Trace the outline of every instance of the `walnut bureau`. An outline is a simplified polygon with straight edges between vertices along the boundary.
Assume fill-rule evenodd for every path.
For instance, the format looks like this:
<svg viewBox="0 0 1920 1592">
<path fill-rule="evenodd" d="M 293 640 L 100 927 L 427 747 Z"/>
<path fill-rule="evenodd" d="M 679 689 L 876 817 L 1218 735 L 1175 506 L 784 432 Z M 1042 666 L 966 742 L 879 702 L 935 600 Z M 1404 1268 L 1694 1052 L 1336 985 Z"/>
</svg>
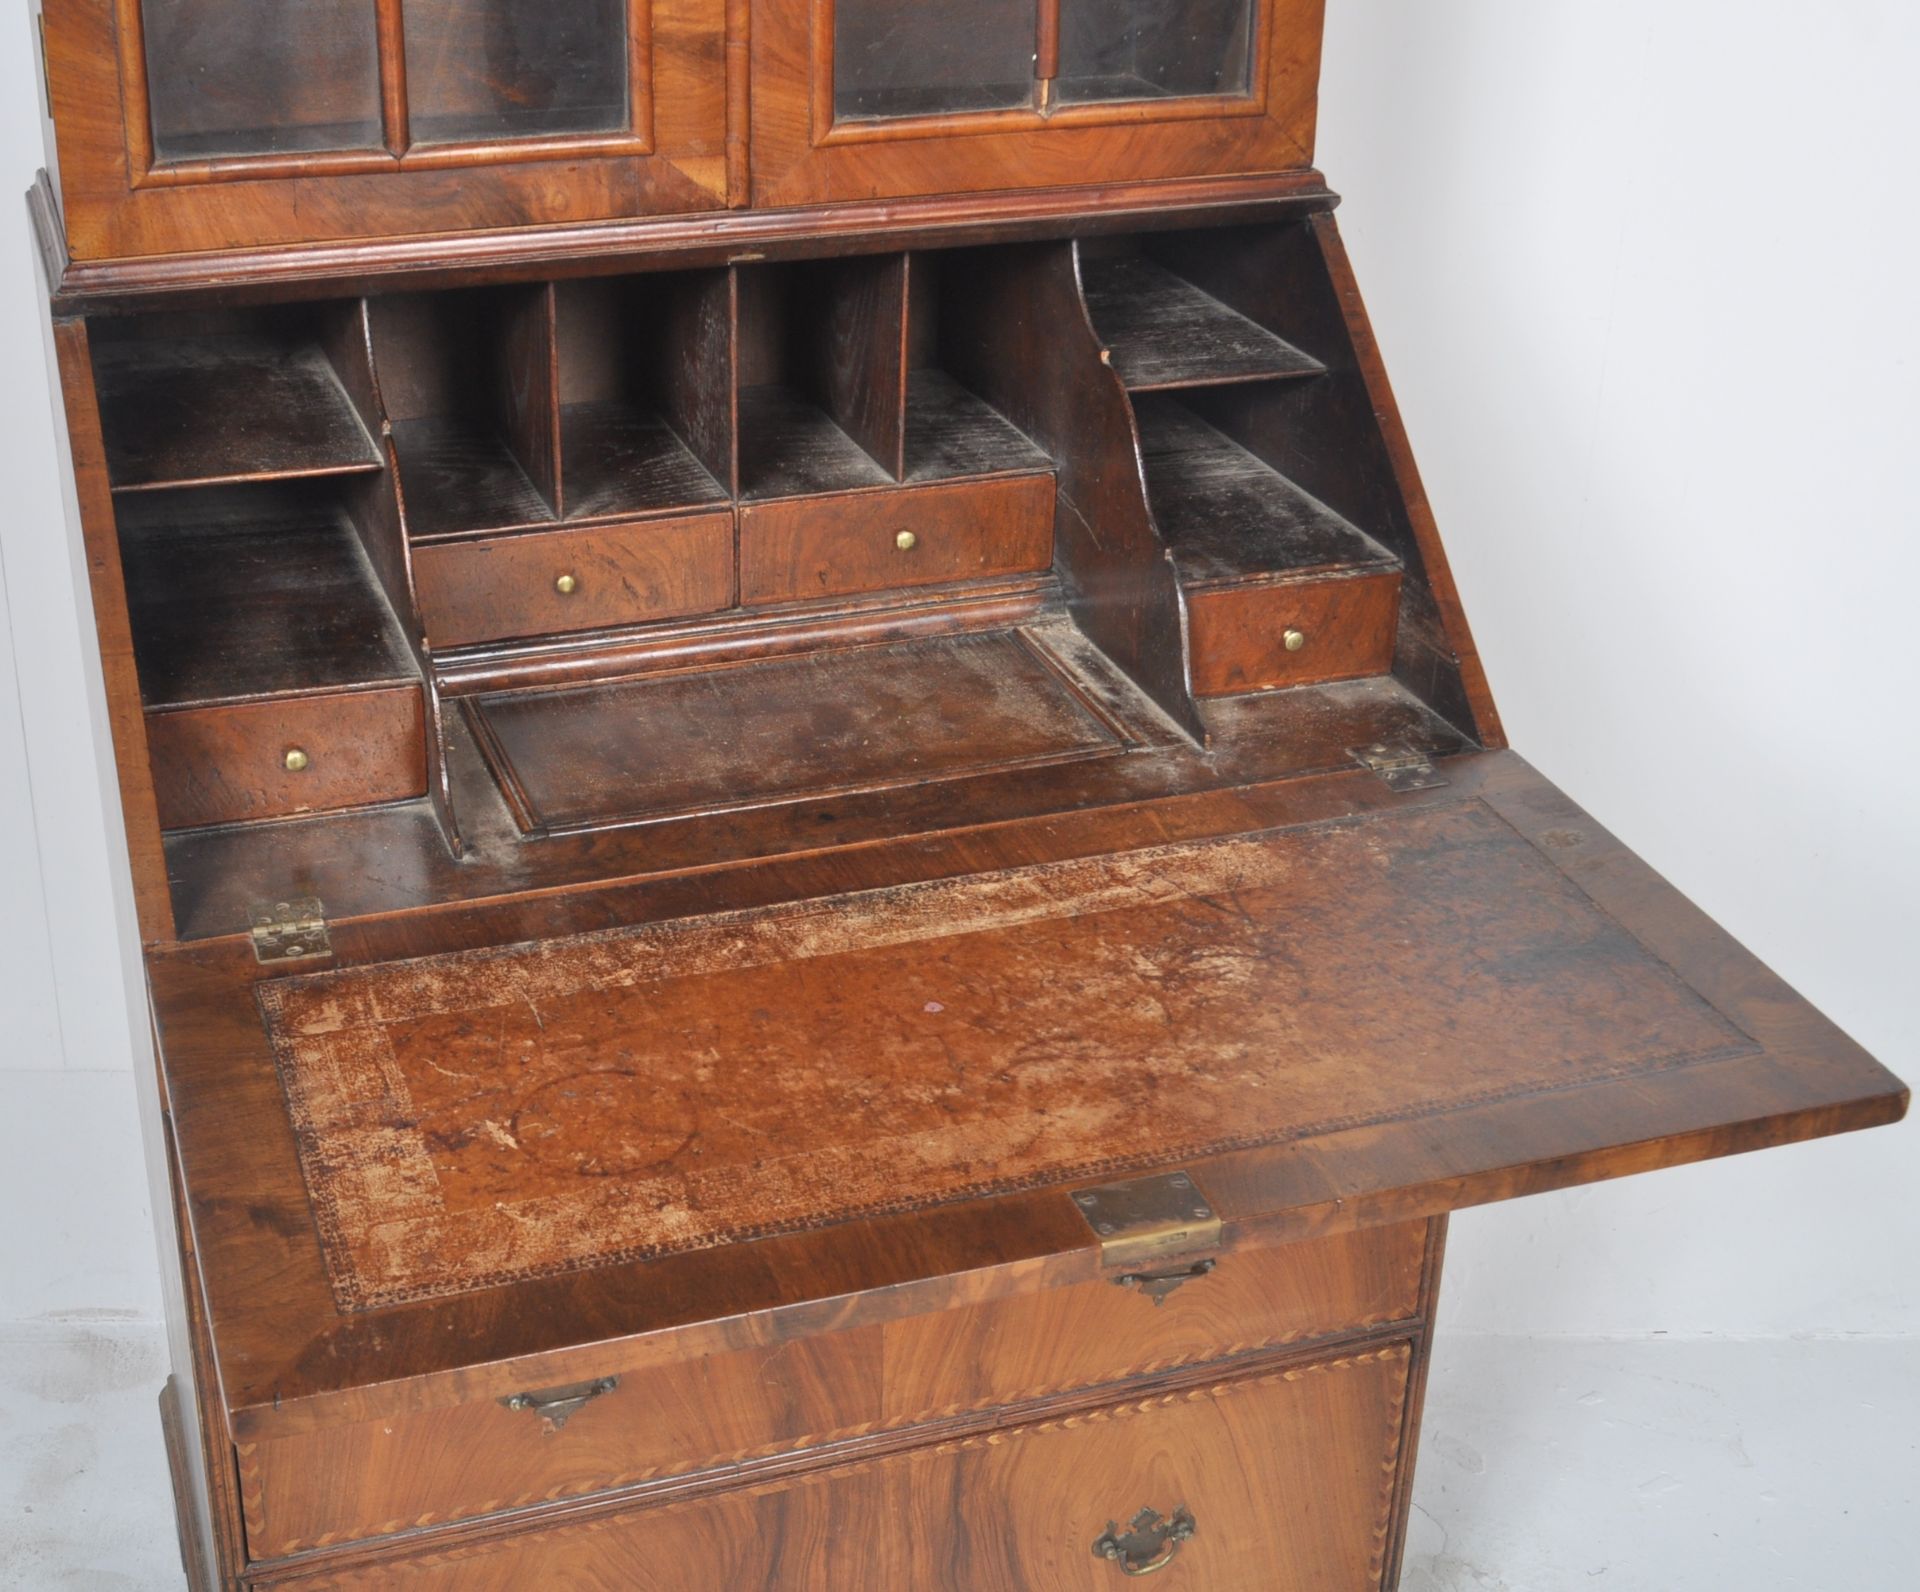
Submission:
<svg viewBox="0 0 1920 1592">
<path fill-rule="evenodd" d="M 188 1583 L 216 1589 L 1093 1592 L 1144 1575 L 1207 1592 L 1381 1592 L 1397 1583 L 1448 1212 L 1467 1205 L 1897 1120 L 1907 1091 L 1507 747 L 1313 157 L 1321 0 L 44 0 L 47 172 L 30 194 L 78 552 L 85 566 L 157 1060 L 142 1082 L 174 1346 L 163 1409 Z"/>
</svg>

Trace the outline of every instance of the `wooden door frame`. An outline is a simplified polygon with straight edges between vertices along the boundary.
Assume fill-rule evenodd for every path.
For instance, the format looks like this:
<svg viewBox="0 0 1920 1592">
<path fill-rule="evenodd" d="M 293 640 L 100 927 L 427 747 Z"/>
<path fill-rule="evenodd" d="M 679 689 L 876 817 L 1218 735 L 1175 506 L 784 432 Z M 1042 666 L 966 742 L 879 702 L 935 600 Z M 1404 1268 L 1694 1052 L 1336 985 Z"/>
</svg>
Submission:
<svg viewBox="0 0 1920 1592">
<path fill-rule="evenodd" d="M 629 0 L 632 125 L 620 133 L 409 147 L 403 89 L 383 70 L 382 97 L 387 148 L 180 162 L 157 161 L 153 151 L 138 0 L 48 0 L 42 16 L 53 123 L 48 129 L 71 256 L 83 260 L 580 222 L 721 208 L 726 204 L 727 85 L 724 64 L 726 0 Z M 369 20 L 389 61 L 398 43 L 398 0 L 380 0 Z"/>
</svg>

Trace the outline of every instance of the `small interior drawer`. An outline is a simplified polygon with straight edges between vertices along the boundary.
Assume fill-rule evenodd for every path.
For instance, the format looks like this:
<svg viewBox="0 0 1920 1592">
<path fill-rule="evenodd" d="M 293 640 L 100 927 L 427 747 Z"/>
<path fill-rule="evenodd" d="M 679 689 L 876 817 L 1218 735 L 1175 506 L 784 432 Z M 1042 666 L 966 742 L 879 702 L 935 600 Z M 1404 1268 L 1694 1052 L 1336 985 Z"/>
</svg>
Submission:
<svg viewBox="0 0 1920 1592">
<path fill-rule="evenodd" d="M 395 685 L 374 689 L 153 712 L 146 717 L 149 753 L 161 826 L 170 829 L 285 817 L 416 798 L 427 791 L 422 695 L 418 685 Z"/>
<path fill-rule="evenodd" d="M 770 1481 L 585 1519 L 534 1522 L 521 1532 L 359 1565 L 284 1584 L 349 1592 L 503 1592 L 530 1587 L 645 1586 L 652 1592 L 706 1592 L 715 1588 L 964 1588 L 971 1592 L 1107 1592 L 1163 1570 L 1157 1585 L 1222 1592 L 1376 1592 L 1400 1466 L 1411 1353 L 1404 1341 L 1349 1353 L 1246 1372 L 1231 1379 L 1186 1386 Z"/>
<path fill-rule="evenodd" d="M 1198 696 L 1215 696 L 1365 677 L 1391 669 L 1402 574 L 1394 572 L 1196 588 L 1189 593 L 1193 688 Z"/>
<path fill-rule="evenodd" d="M 733 602 L 732 515 L 719 512 L 569 530 L 549 530 L 417 546 L 412 554 L 419 599 L 429 637 L 443 647 L 604 628 L 725 609 Z"/>
<path fill-rule="evenodd" d="M 744 604 L 786 602 L 1043 570 L 1051 565 L 1054 480 L 1048 473 L 991 480 L 746 504 L 741 508 L 741 591 Z"/>
<path fill-rule="evenodd" d="M 835 1440 L 1039 1400 L 1225 1358 L 1375 1330 L 1415 1319 L 1419 1313 L 1427 1226 L 1415 1222 L 1292 1245 L 1243 1247 L 1222 1256 L 1213 1272 L 1178 1287 L 1161 1304 L 1108 1278 L 1015 1295 L 692 1361 L 625 1369 L 616 1349 L 601 1361 L 580 1354 L 566 1381 L 457 1405 L 239 1446 L 239 1464 L 249 1544 L 255 1555 L 271 1556 L 556 1500 L 818 1446 Z M 537 1403 L 589 1395 L 559 1423 L 506 1402 L 517 1392 Z"/>
</svg>

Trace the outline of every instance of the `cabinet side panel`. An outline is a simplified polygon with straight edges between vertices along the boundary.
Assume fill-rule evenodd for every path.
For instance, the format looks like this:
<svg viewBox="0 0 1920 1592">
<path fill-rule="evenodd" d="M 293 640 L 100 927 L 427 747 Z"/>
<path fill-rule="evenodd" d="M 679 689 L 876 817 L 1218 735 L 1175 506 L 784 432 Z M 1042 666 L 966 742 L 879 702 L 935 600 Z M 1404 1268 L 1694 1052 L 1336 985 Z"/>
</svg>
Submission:
<svg viewBox="0 0 1920 1592">
<path fill-rule="evenodd" d="M 85 322 L 77 319 L 55 319 L 48 322 L 47 358 L 58 389 L 53 409 L 68 536 L 86 578 L 79 622 L 96 639 L 105 701 L 94 704 L 105 720 L 95 726 L 102 762 L 110 761 L 119 815 L 124 825 L 141 943 L 172 941 L 174 928 L 111 494 L 108 481 Z"/>
</svg>

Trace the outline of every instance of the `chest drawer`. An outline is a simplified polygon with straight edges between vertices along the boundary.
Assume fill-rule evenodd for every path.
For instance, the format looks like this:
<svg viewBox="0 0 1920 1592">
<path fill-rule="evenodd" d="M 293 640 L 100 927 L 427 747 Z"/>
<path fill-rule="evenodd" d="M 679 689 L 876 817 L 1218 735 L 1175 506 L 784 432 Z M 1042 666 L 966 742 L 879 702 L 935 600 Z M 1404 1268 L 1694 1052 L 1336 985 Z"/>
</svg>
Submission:
<svg viewBox="0 0 1920 1592">
<path fill-rule="evenodd" d="M 423 545 L 414 549 L 414 571 L 423 617 L 431 641 L 442 647 L 605 628 L 720 610 L 733 601 L 732 515 L 724 512 L 680 518 Z"/>
<path fill-rule="evenodd" d="M 239 1447 L 239 1465 L 250 1549 L 265 1557 L 586 1494 L 1053 1397 L 1228 1358 L 1389 1326 L 1419 1315 L 1426 1224 L 1414 1222 L 1294 1245 L 1240 1248 L 1160 1303 L 1106 1279 L 1077 1283 L 674 1364 L 637 1365 L 614 1349 L 602 1359 L 577 1356 L 564 1384 L 523 1388 L 531 1407 L 514 1408 L 497 1397 Z M 585 1403 L 544 1420 L 537 1406 L 585 1395 Z"/>
<path fill-rule="evenodd" d="M 741 596 L 747 604 L 795 601 L 1044 570 L 1052 563 L 1053 476 L 1033 476 L 744 505 L 741 510 Z"/>
<path fill-rule="evenodd" d="M 417 684 L 155 712 L 147 718 L 148 744 L 161 825 L 171 829 L 286 817 L 415 798 L 427 790 L 422 698 Z"/>
<path fill-rule="evenodd" d="M 1209 1592 L 1373 1592 L 1379 1588 L 1401 1446 L 1411 1352 L 1402 1344 L 1187 1387 L 715 1495 L 591 1517 L 462 1548 L 297 1581 L 311 1592 L 501 1592 L 532 1587 L 646 1586 L 650 1592 L 713 1592 L 753 1586 L 800 1592 L 906 1588 L 967 1592 L 1112 1592 L 1135 1576 L 1159 1574 L 1158 1587 Z"/>
</svg>

